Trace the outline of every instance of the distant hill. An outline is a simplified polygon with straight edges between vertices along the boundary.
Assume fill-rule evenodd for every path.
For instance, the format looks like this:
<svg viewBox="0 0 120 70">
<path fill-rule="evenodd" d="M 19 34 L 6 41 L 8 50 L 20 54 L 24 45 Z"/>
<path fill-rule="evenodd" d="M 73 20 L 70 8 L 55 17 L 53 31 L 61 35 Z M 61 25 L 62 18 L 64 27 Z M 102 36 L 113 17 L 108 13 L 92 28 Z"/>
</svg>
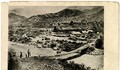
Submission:
<svg viewBox="0 0 120 70">
<path fill-rule="evenodd" d="M 57 15 L 60 17 L 70 17 L 77 16 L 83 14 L 84 14 L 84 12 L 76 9 L 65 9 L 59 12 L 58 12 L 54 14 Z"/>
<path fill-rule="evenodd" d="M 88 20 L 92 20 L 101 21 L 99 20 L 104 21 L 104 9 L 99 10 L 98 12 L 91 14 L 90 19 Z"/>
<path fill-rule="evenodd" d="M 14 23 L 19 21 L 18 25 L 22 25 L 24 26 L 28 25 L 39 28 L 49 27 L 53 27 L 54 24 L 61 23 L 70 23 L 70 21 L 81 22 L 81 20 L 85 19 L 86 20 L 89 22 L 90 21 L 95 21 L 93 20 L 100 21 L 104 21 L 104 17 L 103 14 L 104 16 L 104 11 L 103 7 L 94 7 L 90 9 L 86 9 L 82 10 L 78 7 L 74 8 L 75 7 L 70 8 L 72 7 L 69 7 L 67 8 L 55 13 L 50 13 L 42 15 L 34 15 L 28 18 L 23 17 L 25 16 L 20 16 L 13 13 L 10 13 L 9 16 L 10 20 L 9 18 L 9 23 Z"/>
<path fill-rule="evenodd" d="M 12 25 L 16 23 L 25 19 L 26 19 L 26 17 L 19 15 L 18 15 L 14 13 L 10 13 L 8 14 L 9 20 L 9 24 Z"/>
<path fill-rule="evenodd" d="M 82 16 L 80 17 L 84 16 L 85 16 L 84 12 L 74 9 L 70 10 L 72 9 L 65 9 L 56 13 L 52 13 L 41 15 L 35 15 L 28 18 L 23 21 L 20 22 L 24 25 L 28 24 L 32 24 L 34 28 L 35 27 L 49 27 L 53 26 L 54 23 L 60 23 L 73 20 L 74 19 L 75 21 L 74 17 L 78 16 Z M 78 18 L 80 19 L 82 18 Z"/>
</svg>

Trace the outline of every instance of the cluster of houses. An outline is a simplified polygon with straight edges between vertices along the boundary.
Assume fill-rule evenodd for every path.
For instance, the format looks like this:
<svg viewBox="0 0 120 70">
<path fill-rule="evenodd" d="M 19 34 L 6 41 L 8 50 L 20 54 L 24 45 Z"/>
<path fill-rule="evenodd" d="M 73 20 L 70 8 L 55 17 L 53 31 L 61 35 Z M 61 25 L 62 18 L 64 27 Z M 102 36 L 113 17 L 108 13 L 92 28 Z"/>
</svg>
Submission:
<svg viewBox="0 0 120 70">
<path fill-rule="evenodd" d="M 64 26 L 63 24 L 63 28 L 59 23 L 59 26 L 55 26 L 52 28 L 41 28 L 33 29 L 34 32 L 32 33 L 37 33 L 39 34 L 38 36 L 33 38 L 28 36 L 31 35 L 26 33 L 24 34 L 20 37 L 19 40 L 22 39 L 21 41 L 25 41 L 30 40 L 29 43 L 30 45 L 34 45 L 39 48 L 43 48 L 41 47 L 48 48 L 53 48 L 55 50 L 59 50 L 61 45 L 62 44 L 57 43 L 62 41 L 67 43 L 71 42 L 72 44 L 72 42 L 81 43 L 81 42 L 83 43 L 87 43 L 88 39 L 97 39 L 97 36 L 102 35 L 103 37 L 103 33 L 99 31 L 97 32 L 96 33 L 93 29 L 87 28 L 82 28 L 78 26 L 76 27 L 72 26 L 77 24 L 79 23 L 76 23 L 72 21 L 71 20 L 70 24 L 66 24 L 70 26 Z M 86 27 L 90 26 L 87 24 L 89 22 L 83 21 L 82 22 L 82 26 L 87 25 Z M 42 35 L 46 36 L 44 37 L 37 38 L 40 36 L 42 36 Z M 15 37 L 11 38 L 12 39 L 18 39 L 18 38 L 13 38 Z M 58 40 L 55 40 L 55 36 L 57 39 Z M 103 22 L 99 23 L 102 24 L 102 23 Z M 52 39 L 50 38 L 53 37 Z M 34 35 L 36 34 L 32 34 Z M 64 39 L 65 38 L 67 39 Z M 38 40 L 35 40 L 36 39 Z"/>
</svg>

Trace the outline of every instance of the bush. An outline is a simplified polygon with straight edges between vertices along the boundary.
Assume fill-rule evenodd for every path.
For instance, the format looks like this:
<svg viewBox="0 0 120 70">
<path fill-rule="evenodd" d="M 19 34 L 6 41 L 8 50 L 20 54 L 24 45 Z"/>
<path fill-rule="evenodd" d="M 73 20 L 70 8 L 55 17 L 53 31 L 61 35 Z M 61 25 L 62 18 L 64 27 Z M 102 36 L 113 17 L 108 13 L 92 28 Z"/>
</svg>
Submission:
<svg viewBox="0 0 120 70">
<path fill-rule="evenodd" d="M 60 63 L 62 66 L 63 64 L 64 70 L 91 70 L 91 67 L 87 67 L 83 64 L 77 64 L 72 61 L 69 62 L 69 63 L 66 61 L 62 62 L 61 60 Z"/>
<path fill-rule="evenodd" d="M 19 66 L 19 62 L 17 56 L 16 57 L 16 53 L 13 49 L 9 49 L 8 56 L 8 70 L 18 70 Z"/>
<path fill-rule="evenodd" d="M 103 39 L 101 38 L 99 39 L 97 39 L 95 45 L 95 47 L 99 49 L 103 49 L 104 48 L 103 45 Z"/>
</svg>

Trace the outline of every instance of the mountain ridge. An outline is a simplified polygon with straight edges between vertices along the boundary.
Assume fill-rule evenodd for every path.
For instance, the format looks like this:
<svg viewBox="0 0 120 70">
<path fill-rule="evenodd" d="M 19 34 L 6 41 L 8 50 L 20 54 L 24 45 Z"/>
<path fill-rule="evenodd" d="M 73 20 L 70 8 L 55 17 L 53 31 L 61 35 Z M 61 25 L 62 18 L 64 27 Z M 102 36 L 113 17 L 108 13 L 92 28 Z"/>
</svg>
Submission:
<svg viewBox="0 0 120 70">
<path fill-rule="evenodd" d="M 78 9 L 71 9 L 67 8 L 55 13 L 49 13 L 41 15 L 37 14 L 39 15 L 34 15 L 28 18 L 21 20 L 23 21 L 20 20 L 18 24 L 19 26 L 21 24 L 25 26 L 28 25 L 32 25 L 34 27 L 41 27 L 39 28 L 44 27 L 42 28 L 47 27 L 52 27 L 54 23 L 55 24 L 58 23 L 62 23 L 66 22 L 75 21 L 79 22 L 84 19 L 88 21 L 95 21 L 93 20 L 100 21 L 104 21 L 103 18 L 104 10 L 103 7 L 96 7 L 94 8 L 90 10 L 90 9 L 82 11 Z M 102 9 L 103 11 L 101 11 Z"/>
</svg>

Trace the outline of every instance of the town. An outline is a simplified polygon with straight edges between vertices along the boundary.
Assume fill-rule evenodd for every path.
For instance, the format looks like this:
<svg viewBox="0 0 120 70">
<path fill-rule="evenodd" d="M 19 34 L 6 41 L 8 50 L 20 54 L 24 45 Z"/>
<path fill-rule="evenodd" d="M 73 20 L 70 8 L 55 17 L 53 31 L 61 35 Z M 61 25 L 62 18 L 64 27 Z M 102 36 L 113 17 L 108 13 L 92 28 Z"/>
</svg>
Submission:
<svg viewBox="0 0 120 70">
<path fill-rule="evenodd" d="M 9 62 L 8 66 L 8 70 L 103 70 L 103 66 L 104 46 L 104 22 L 101 18 L 97 17 L 95 18 L 90 18 L 90 16 L 85 18 L 84 13 L 80 11 L 72 9 L 65 9 L 61 11 L 53 14 L 50 13 L 50 14 L 32 16 L 21 21 L 15 23 L 11 25 L 9 25 L 9 31 L 8 38 L 9 42 L 8 57 L 8 62 Z M 95 17 L 93 15 L 99 14 L 102 19 L 101 13 L 103 12 L 103 8 L 101 7 L 97 7 L 94 9 L 100 9 L 97 13 L 93 13 L 91 16 L 91 17 Z M 11 15 L 13 16 L 14 14 L 12 13 Z M 44 18 L 44 20 L 40 20 L 43 18 Z M 69 14 L 66 16 L 64 15 Z M 14 15 L 17 16 L 19 15 Z"/>
</svg>

